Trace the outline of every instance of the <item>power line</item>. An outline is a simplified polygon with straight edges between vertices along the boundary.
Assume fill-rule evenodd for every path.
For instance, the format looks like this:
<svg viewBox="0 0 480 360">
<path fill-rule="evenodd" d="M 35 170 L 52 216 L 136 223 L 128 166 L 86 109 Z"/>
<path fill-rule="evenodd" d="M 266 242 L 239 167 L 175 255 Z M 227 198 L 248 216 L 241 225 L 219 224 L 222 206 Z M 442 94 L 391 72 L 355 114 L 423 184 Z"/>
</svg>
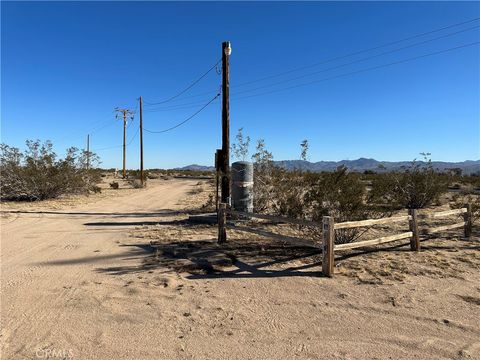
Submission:
<svg viewBox="0 0 480 360">
<path fill-rule="evenodd" d="M 406 41 L 414 39 L 420 37 L 432 34 L 440 31 L 459 26 L 476 21 L 480 19 L 480 16 L 472 19 L 429 31 L 414 35 L 398 40 L 390 42 L 384 44 L 369 48 L 357 51 L 344 55 L 335 57 L 318 62 L 313 64 L 307 65 L 264 77 L 254 80 L 249 81 L 234 85 L 231 87 L 239 87 L 247 85 L 253 83 L 267 80 L 273 78 L 281 76 L 294 72 L 303 70 L 345 58 L 357 55 L 400 43 Z"/>
<path fill-rule="evenodd" d="M 187 103 L 179 104 L 165 107 L 155 108 L 151 108 L 147 110 L 143 111 L 145 112 L 149 112 L 170 111 L 181 110 L 183 109 L 194 108 L 198 106 L 199 105 L 203 104 L 211 98 L 207 98 L 200 101 L 191 102 Z"/>
<path fill-rule="evenodd" d="M 130 140 L 126 145 L 127 146 L 129 146 L 133 141 L 138 134 L 139 132 L 139 128 L 137 128 L 137 129 L 133 136 Z"/>
<path fill-rule="evenodd" d="M 106 150 L 110 149 L 119 148 L 123 146 L 123 144 L 121 145 L 116 145 L 102 148 L 94 149 L 94 151 L 99 151 Z M 126 146 L 129 146 L 133 141 L 135 139 L 139 132 L 139 128 L 138 127 L 136 131 L 130 140 L 126 144 Z"/>
<path fill-rule="evenodd" d="M 92 134 L 104 129 L 105 128 L 109 127 L 115 124 L 115 122 L 110 120 L 110 118 L 107 123 L 100 127 L 94 129 L 88 132 L 90 134 Z"/>
<path fill-rule="evenodd" d="M 265 85 L 250 89 L 235 92 L 233 95 L 241 94 L 275 86 L 297 80 L 314 75 L 325 72 L 338 69 L 343 67 L 362 62 L 378 57 L 386 55 L 420 45 L 433 41 L 456 35 L 464 32 L 479 28 L 480 26 L 475 26 L 469 28 L 460 30 L 453 33 L 446 34 L 435 38 L 426 40 L 405 46 L 387 51 L 374 55 L 342 64 L 332 67 L 308 73 L 292 78 L 279 81 L 271 84 Z"/>
<path fill-rule="evenodd" d="M 145 101 L 143 102 L 147 105 L 157 105 L 166 103 L 171 101 L 180 96 L 189 90 L 199 82 L 214 69 L 215 69 L 220 62 L 222 60 L 218 60 L 214 65 L 196 80 L 184 89 L 177 94 L 165 100 L 158 102 L 149 102 Z"/>
<path fill-rule="evenodd" d="M 470 23 L 480 20 L 480 16 L 472 19 L 456 23 L 446 26 L 421 33 L 410 36 L 397 40 L 385 43 L 384 44 L 368 48 L 352 52 L 344 55 L 338 56 L 315 63 L 299 67 L 271 75 L 238 84 L 232 84 L 232 88 L 240 87 L 254 83 L 259 82 L 278 77 L 292 73 L 321 65 L 364 53 L 379 49 L 424 36 L 426 36 L 438 32 Z M 214 93 L 214 91 L 209 91 L 183 97 L 179 99 L 176 99 L 177 95 L 173 99 L 169 99 L 169 101 L 178 101 L 190 98 L 200 97 Z M 158 103 L 152 103 L 149 105 L 160 104 Z M 210 72 L 215 66 L 209 70 Z M 191 105 L 189 104 L 181 104 L 184 105 Z"/>
<path fill-rule="evenodd" d="M 189 117 L 181 122 L 174 126 L 163 130 L 157 131 L 147 130 L 149 129 L 144 128 L 144 130 L 150 133 L 162 133 L 170 131 L 179 127 L 187 122 L 193 118 L 197 115 L 215 100 L 220 96 L 220 93 L 219 93 L 201 108 Z"/>
<path fill-rule="evenodd" d="M 316 80 L 291 86 L 283 88 L 273 90 L 257 94 L 248 95 L 235 98 L 236 100 L 248 98 L 265 95 L 273 93 L 310 85 L 322 82 L 347 76 L 370 71 L 386 67 L 400 64 L 416 60 L 427 57 L 441 54 L 445 53 L 480 44 L 480 40 L 476 42 L 470 43 L 451 48 L 446 49 L 430 53 L 389 63 L 376 66 L 355 71 L 334 76 Z"/>
</svg>

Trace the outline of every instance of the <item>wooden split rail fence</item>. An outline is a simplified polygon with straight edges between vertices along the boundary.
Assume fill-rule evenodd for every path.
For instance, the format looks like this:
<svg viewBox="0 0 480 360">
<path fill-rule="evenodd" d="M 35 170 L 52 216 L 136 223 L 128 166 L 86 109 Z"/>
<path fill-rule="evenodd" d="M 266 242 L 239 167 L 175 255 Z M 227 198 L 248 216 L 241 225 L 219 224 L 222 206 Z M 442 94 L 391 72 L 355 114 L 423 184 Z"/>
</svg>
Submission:
<svg viewBox="0 0 480 360">
<path fill-rule="evenodd" d="M 238 230 L 251 231 L 251 228 L 235 226 L 231 227 L 227 225 L 227 213 L 240 218 L 257 218 L 277 222 L 308 226 L 313 227 L 321 227 L 322 231 L 322 243 L 301 239 L 287 237 L 270 233 L 267 235 L 285 241 L 293 241 L 299 244 L 322 249 L 322 272 L 324 276 L 332 277 L 334 273 L 334 256 L 335 252 L 388 243 L 404 239 L 410 239 L 410 247 L 412 251 L 420 251 L 420 235 L 431 234 L 453 229 L 464 228 L 464 237 L 470 237 L 472 226 L 472 218 L 471 205 L 467 204 L 464 208 L 431 213 L 419 214 L 417 209 L 410 209 L 408 215 L 392 217 L 335 223 L 334 218 L 329 216 L 324 216 L 321 223 L 297 219 L 261 214 L 241 212 L 235 211 L 228 209 L 227 204 L 222 203 L 219 207 L 218 218 L 218 243 L 223 243 L 227 241 L 227 228 L 232 228 Z M 335 230 L 344 229 L 350 229 L 395 223 L 398 222 L 408 222 L 409 227 L 409 231 L 393 235 L 381 237 L 374 239 L 342 244 L 335 244 Z M 463 215 L 463 221 L 448 225 L 444 225 L 431 228 L 425 228 L 420 233 L 418 223 L 419 219 L 436 219 L 451 216 L 453 215 Z"/>
</svg>

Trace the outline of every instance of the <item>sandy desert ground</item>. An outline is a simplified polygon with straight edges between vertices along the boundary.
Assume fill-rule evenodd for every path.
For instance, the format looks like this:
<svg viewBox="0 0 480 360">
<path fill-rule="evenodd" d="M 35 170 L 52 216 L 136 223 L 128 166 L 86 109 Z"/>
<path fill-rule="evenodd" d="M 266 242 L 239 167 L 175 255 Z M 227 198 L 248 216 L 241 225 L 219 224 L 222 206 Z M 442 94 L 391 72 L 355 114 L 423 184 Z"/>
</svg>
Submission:
<svg viewBox="0 0 480 360">
<path fill-rule="evenodd" d="M 376 251 L 349 252 L 337 258 L 336 276 L 331 279 L 320 276 L 319 254 L 315 250 L 268 240 L 259 236 L 231 231 L 226 246 L 216 246 L 216 226 L 187 223 L 187 213 L 207 194 L 197 192 L 198 180 L 150 180 L 147 189 L 110 191 L 81 200 L 66 200 L 34 204 L 2 204 L 1 228 L 1 338 L 3 359 L 71 358 L 84 359 L 480 359 L 480 241 L 477 227 L 471 240 L 463 239 L 457 230 L 423 242 L 421 253 L 410 252 L 408 246 L 396 246 Z"/>
</svg>

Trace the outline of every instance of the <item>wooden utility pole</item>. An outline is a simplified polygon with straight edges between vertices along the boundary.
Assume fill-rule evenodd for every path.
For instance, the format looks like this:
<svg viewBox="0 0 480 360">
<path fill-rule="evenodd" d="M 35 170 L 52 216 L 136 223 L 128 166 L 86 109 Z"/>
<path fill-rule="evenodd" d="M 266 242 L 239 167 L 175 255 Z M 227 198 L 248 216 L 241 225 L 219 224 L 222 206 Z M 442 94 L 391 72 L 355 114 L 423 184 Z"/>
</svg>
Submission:
<svg viewBox="0 0 480 360">
<path fill-rule="evenodd" d="M 86 153 L 87 158 L 86 161 L 87 159 L 86 167 L 88 171 L 89 169 L 90 163 L 90 159 L 89 142 L 89 134 L 87 134 L 87 155 Z"/>
<path fill-rule="evenodd" d="M 221 176 L 221 203 L 225 203 L 230 204 L 230 180 L 229 157 L 229 150 L 230 146 L 229 137 L 229 126 L 230 122 L 229 113 L 229 59 L 231 52 L 231 43 L 227 41 L 222 43 L 222 153 L 220 165 Z"/>
<path fill-rule="evenodd" d="M 140 119 L 140 123 L 139 127 L 140 135 L 140 171 L 141 185 L 144 186 L 144 173 L 143 152 L 143 102 L 142 97 L 141 95 L 139 99 Z"/>
<path fill-rule="evenodd" d="M 126 176 L 126 132 L 127 122 L 127 118 L 129 115 L 132 120 L 133 118 L 133 113 L 128 109 L 122 109 L 116 108 L 115 111 L 123 115 L 123 165 L 123 169 L 122 176 L 125 180 Z M 118 119 L 118 114 L 117 117 Z"/>
</svg>

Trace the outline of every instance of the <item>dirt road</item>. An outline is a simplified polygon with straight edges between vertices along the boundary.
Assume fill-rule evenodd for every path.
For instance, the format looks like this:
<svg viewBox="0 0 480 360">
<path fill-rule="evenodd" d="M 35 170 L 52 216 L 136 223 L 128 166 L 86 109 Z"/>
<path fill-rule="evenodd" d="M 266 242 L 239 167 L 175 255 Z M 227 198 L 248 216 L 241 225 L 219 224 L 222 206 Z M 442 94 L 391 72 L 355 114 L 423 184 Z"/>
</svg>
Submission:
<svg viewBox="0 0 480 360">
<path fill-rule="evenodd" d="M 144 303 L 139 309 L 135 293 L 126 291 L 125 282 L 102 272 L 103 268 L 136 266 L 140 261 L 138 257 L 145 256 L 146 250 L 140 247 L 128 246 L 129 231 L 140 224 L 153 223 L 172 215 L 181 207 L 178 203 L 196 182 L 186 180 L 158 183 L 136 193 L 109 199 L 67 210 L 38 212 L 15 212 L 1 219 L 1 256 L 2 284 L 1 299 L 2 321 L 2 353 L 5 359 L 39 358 L 48 354 L 73 356 L 80 359 L 93 358 L 113 358 L 111 354 L 118 354 L 118 358 L 131 358 L 129 354 L 139 353 L 150 354 L 152 342 L 157 338 L 161 323 Z"/>
<path fill-rule="evenodd" d="M 361 256 L 339 262 L 342 266 L 350 261 L 350 273 L 366 275 L 376 265 L 375 277 L 383 271 L 383 278 L 364 279 L 340 274 L 333 279 L 318 277 L 319 264 L 313 259 L 305 265 L 292 262 L 272 266 L 239 258 L 231 274 L 189 276 L 161 266 L 144 267 L 145 262 L 152 254 L 146 234 L 163 234 L 165 241 L 206 241 L 215 239 L 215 228 L 204 227 L 201 231 L 168 223 L 185 204 L 184 199 L 197 181 L 173 180 L 150 184 L 148 188 L 58 211 L 11 213 L 2 218 L 1 269 L 2 359 L 72 358 L 77 359 L 377 359 L 471 359 L 480 357 L 478 309 L 480 303 L 478 237 L 468 242 L 460 239 L 422 245 L 422 253 L 414 254 L 407 250 Z M 394 272 L 388 273 L 388 264 L 395 264 Z M 265 249 L 257 249 L 254 255 L 265 253 Z M 161 226 L 148 225 L 163 221 Z"/>
</svg>

